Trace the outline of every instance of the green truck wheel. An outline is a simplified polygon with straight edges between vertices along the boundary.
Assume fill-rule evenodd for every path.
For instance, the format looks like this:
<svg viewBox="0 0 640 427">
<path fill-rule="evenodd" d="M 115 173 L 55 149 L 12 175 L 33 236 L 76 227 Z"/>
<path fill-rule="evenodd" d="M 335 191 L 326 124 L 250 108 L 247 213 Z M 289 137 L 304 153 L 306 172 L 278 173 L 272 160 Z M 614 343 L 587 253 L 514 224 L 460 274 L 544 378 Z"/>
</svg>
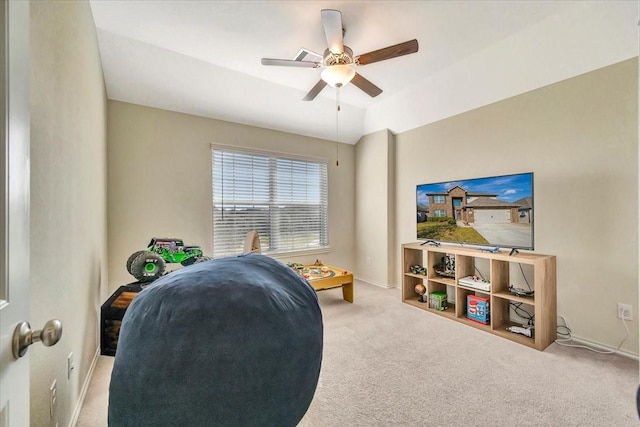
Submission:
<svg viewBox="0 0 640 427">
<path fill-rule="evenodd" d="M 131 265 L 131 272 L 136 279 L 141 282 L 150 282 L 160 277 L 164 273 L 166 266 L 164 259 L 160 255 L 153 253 L 143 252 L 134 259 Z"/>
<path fill-rule="evenodd" d="M 128 258 L 126 265 L 127 269 L 127 271 L 131 274 L 133 274 L 131 268 L 131 266 L 135 258 L 139 255 L 143 253 L 146 253 L 146 251 L 138 251 L 134 253 Z"/>
</svg>

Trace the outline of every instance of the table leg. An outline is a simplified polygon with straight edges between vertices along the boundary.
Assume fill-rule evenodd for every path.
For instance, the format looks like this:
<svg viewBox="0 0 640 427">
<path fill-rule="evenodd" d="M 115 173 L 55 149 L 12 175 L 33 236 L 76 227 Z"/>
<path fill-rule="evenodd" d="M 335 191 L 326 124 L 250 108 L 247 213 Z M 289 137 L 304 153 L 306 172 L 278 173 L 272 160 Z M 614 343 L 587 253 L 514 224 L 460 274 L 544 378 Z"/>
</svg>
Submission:
<svg viewBox="0 0 640 427">
<path fill-rule="evenodd" d="M 353 303 L 354 295 L 354 286 L 353 282 L 342 285 L 342 289 L 343 295 L 343 299 L 348 302 Z"/>
</svg>

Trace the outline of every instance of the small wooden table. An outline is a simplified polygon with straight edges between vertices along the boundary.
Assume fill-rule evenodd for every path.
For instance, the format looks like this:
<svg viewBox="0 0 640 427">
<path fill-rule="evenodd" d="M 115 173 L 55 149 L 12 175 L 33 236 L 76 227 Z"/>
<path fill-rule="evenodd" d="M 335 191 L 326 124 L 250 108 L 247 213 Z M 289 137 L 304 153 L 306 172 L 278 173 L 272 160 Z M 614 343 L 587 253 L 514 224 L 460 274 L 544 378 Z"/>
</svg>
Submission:
<svg viewBox="0 0 640 427">
<path fill-rule="evenodd" d="M 315 290 L 318 291 L 340 287 L 342 287 L 343 299 L 348 302 L 353 303 L 354 293 L 353 274 L 349 271 L 337 267 L 326 265 L 320 266 L 312 265 L 308 265 L 303 267 L 303 277 L 306 270 L 309 277 L 305 277 Z M 328 269 L 328 272 L 322 273 L 321 268 Z"/>
</svg>

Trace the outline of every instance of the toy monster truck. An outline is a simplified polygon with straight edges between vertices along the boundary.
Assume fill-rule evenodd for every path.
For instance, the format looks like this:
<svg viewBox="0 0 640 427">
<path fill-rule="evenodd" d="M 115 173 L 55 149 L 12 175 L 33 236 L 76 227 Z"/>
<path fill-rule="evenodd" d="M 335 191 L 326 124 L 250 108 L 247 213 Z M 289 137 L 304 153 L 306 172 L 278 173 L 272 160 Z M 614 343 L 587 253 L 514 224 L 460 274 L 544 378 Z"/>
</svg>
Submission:
<svg viewBox="0 0 640 427">
<path fill-rule="evenodd" d="M 210 259 L 204 256 L 200 246 L 185 246 L 182 239 L 170 238 L 152 238 L 146 250 L 138 251 L 132 254 L 127 261 L 127 270 L 131 274 L 139 281 L 144 282 L 149 282 L 158 278 L 164 273 L 167 263 L 179 263 L 184 266 Z"/>
</svg>

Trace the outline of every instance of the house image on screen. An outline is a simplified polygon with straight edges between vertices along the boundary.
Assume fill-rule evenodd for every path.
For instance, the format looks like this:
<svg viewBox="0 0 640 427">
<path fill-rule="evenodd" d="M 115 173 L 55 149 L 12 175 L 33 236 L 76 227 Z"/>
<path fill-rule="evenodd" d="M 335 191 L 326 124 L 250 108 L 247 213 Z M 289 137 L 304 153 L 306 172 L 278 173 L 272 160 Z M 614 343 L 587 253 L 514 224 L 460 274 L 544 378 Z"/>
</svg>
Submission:
<svg viewBox="0 0 640 427">
<path fill-rule="evenodd" d="M 532 223 L 532 213 L 533 205 L 531 197 L 525 197 L 512 202 L 515 204 L 519 205 L 518 212 L 519 210 L 519 221 L 517 222 L 524 223 Z"/>
<path fill-rule="evenodd" d="M 531 218 L 531 203 L 528 204 L 528 209 L 522 204 L 509 202 L 498 199 L 496 194 L 474 192 L 470 192 L 459 186 L 455 186 L 445 192 L 439 193 L 426 193 L 429 201 L 429 212 L 432 217 L 451 217 L 459 221 L 471 224 L 506 223 L 529 222 L 520 220 L 520 208 L 524 208 L 526 220 Z"/>
</svg>

